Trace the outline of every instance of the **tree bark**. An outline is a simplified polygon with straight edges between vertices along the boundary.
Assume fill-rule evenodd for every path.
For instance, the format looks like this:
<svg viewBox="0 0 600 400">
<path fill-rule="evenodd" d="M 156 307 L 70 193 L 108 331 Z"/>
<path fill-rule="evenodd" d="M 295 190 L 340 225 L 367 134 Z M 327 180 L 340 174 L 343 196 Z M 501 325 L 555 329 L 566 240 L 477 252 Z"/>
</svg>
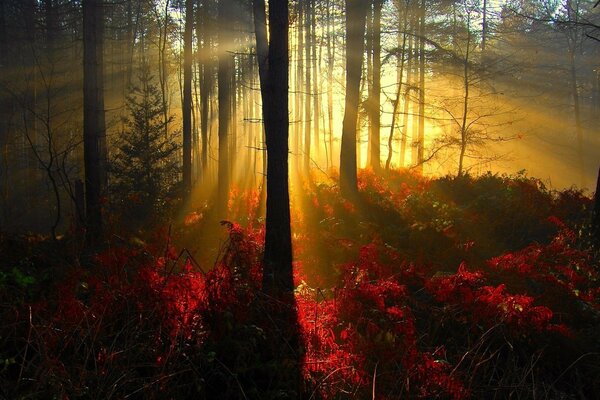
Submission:
<svg viewBox="0 0 600 400">
<path fill-rule="evenodd" d="M 386 162 L 385 169 L 389 171 L 393 155 L 393 147 L 394 133 L 397 119 L 398 109 L 400 101 L 402 88 L 402 81 L 404 73 L 406 46 L 407 36 L 406 31 L 408 23 L 407 22 L 408 11 L 405 7 L 403 11 L 403 21 L 400 26 L 400 30 L 397 36 L 398 51 L 397 60 L 397 90 L 393 108 L 392 119 L 388 141 L 388 154 Z M 398 11 L 400 12 L 400 7 L 398 7 Z"/>
<path fill-rule="evenodd" d="M 419 32 L 419 118 L 417 158 L 418 172 L 423 173 L 424 151 L 425 121 L 425 52 L 424 48 L 425 40 L 425 15 L 426 9 L 424 0 L 422 0 L 419 10 L 420 15 Z"/>
<path fill-rule="evenodd" d="M 314 96 L 313 103 L 313 113 L 312 117 L 314 137 L 314 157 L 318 160 L 321 152 L 320 141 L 320 130 L 319 126 L 320 112 L 320 89 L 319 80 L 320 74 L 319 72 L 322 46 L 319 46 L 319 52 L 317 55 L 316 26 L 316 16 L 317 12 L 316 7 L 316 1 L 312 0 L 311 25 L 311 30 L 312 70 L 313 81 L 312 96 Z"/>
<path fill-rule="evenodd" d="M 355 196 L 358 192 L 357 177 L 356 143 L 357 131 L 357 121 L 360 93 L 361 74 L 364 46 L 365 25 L 368 6 L 368 2 L 361 0 L 346 0 L 346 89 L 340 160 L 340 187 L 342 195 L 348 198 Z"/>
<path fill-rule="evenodd" d="M 372 49 L 372 91 L 369 97 L 370 125 L 370 165 L 374 172 L 380 172 L 381 168 L 381 147 L 380 140 L 381 118 L 380 106 L 381 98 L 381 23 L 382 0 L 374 0 L 373 7 L 373 26 Z"/>
<path fill-rule="evenodd" d="M 218 140 L 219 144 L 218 173 L 218 191 L 219 213 L 221 217 L 225 215 L 229 194 L 229 127 L 231 116 L 231 74 L 232 70 L 230 54 L 226 50 L 230 37 L 228 32 L 230 29 L 230 18 L 229 9 L 231 5 L 230 1 L 226 0 L 219 0 L 218 14 L 219 24 L 219 29 L 218 33 L 219 37 L 218 76 Z"/>
<path fill-rule="evenodd" d="M 280 0 L 269 0 L 269 11 L 270 42 L 267 42 L 265 19 L 265 6 L 263 0 L 253 0 L 255 26 L 261 83 L 261 93 L 263 97 L 263 115 L 265 128 L 267 152 L 267 203 L 265 249 L 263 279 L 263 291 L 270 294 L 292 293 L 293 289 L 291 232 L 290 222 L 288 167 L 289 109 L 288 90 L 289 66 L 288 55 L 288 2 Z M 264 56 L 268 47 L 266 61 Z"/>
<path fill-rule="evenodd" d="M 335 41 L 333 38 L 334 22 L 331 20 L 335 17 L 331 11 L 331 0 L 327 0 L 326 8 L 327 12 L 326 19 L 327 17 L 327 58 L 328 62 L 327 73 L 327 99 L 328 121 L 329 154 L 328 164 L 332 166 L 333 164 L 333 107 L 333 74 L 335 55 Z"/>
<path fill-rule="evenodd" d="M 198 52 L 198 61 L 201 72 L 200 83 L 200 110 L 201 151 L 201 175 L 203 179 L 207 173 L 208 163 L 208 150 L 209 142 L 208 138 L 209 126 L 208 122 L 209 118 L 210 98 L 213 76 L 209 54 L 212 35 L 209 22 L 210 3 L 209 0 L 203 0 L 201 10 L 197 15 L 196 27 L 198 40 L 201 44 L 201 48 Z"/>
<path fill-rule="evenodd" d="M 162 103 L 162 110 L 164 125 L 164 130 L 165 138 L 168 138 L 169 126 L 169 86 L 168 79 L 169 75 L 167 69 L 168 69 L 167 54 L 168 30 L 170 0 L 166 0 L 164 6 L 164 31 L 162 25 L 159 29 L 158 55 L 159 79 Z"/>
<path fill-rule="evenodd" d="M 296 55 L 297 59 L 296 72 L 295 99 L 296 111 L 295 109 L 294 140 L 295 166 L 296 171 L 300 171 L 300 156 L 302 144 L 302 138 L 303 128 L 301 123 L 304 111 L 302 102 L 303 98 L 302 93 L 303 89 L 304 71 L 304 57 L 303 53 L 304 49 L 304 0 L 298 0 L 297 4 L 298 10 L 297 25 L 297 44 Z"/>
<path fill-rule="evenodd" d="M 466 48 L 463 69 L 463 83 L 464 87 L 463 108 L 463 115 L 460 129 L 461 129 L 459 161 L 458 172 L 458 176 L 462 176 L 464 172 L 464 159 L 468 143 L 468 132 L 467 125 L 470 89 L 469 72 L 469 63 L 471 40 L 470 24 L 468 24 Z"/>
<path fill-rule="evenodd" d="M 305 137 L 304 150 L 304 169 L 307 174 L 310 170 L 311 152 L 311 98 L 312 94 L 311 77 L 311 48 L 312 44 L 311 33 L 311 27 L 312 0 L 304 0 L 306 5 L 305 14 L 305 33 L 306 37 L 305 46 L 305 61 L 306 65 L 305 72 L 305 98 L 304 133 Z"/>
<path fill-rule="evenodd" d="M 193 10 L 194 8 L 192 0 L 186 0 L 185 5 L 184 51 L 183 92 L 182 118 L 183 120 L 183 186 L 184 196 L 188 197 L 191 192 L 192 186 L 192 126 L 191 122 L 192 102 L 192 45 L 193 23 L 194 19 Z"/>
<path fill-rule="evenodd" d="M 84 155 L 86 196 L 86 239 L 89 244 L 94 244 L 99 240 L 102 234 L 102 213 L 101 198 L 105 181 L 106 155 L 106 140 L 103 83 L 103 7 L 102 0 L 83 0 L 84 57 Z"/>
<path fill-rule="evenodd" d="M 404 168 L 406 161 L 406 151 L 408 136 L 409 108 L 411 102 L 410 97 L 411 84 L 414 84 L 414 77 L 412 73 L 413 69 L 413 47 L 414 39 L 413 35 L 410 35 L 407 53 L 408 59 L 406 68 L 407 74 L 407 84 L 404 93 L 404 97 L 403 118 L 401 134 L 401 145 L 399 159 L 399 166 Z"/>
</svg>

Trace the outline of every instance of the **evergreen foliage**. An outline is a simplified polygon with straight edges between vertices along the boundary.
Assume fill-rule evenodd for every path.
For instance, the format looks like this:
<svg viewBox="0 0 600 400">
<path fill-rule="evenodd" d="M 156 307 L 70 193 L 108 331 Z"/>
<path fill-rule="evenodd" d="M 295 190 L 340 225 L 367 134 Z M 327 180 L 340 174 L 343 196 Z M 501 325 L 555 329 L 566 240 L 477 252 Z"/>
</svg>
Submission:
<svg viewBox="0 0 600 400">
<path fill-rule="evenodd" d="M 113 196 L 121 203 L 117 205 L 125 222 L 142 225 L 150 221 L 157 221 L 156 217 L 164 215 L 169 202 L 176 197 L 181 168 L 177 155 L 179 147 L 175 140 L 177 133 L 167 132 L 166 126 L 172 121 L 172 117 L 165 121 L 163 117 L 163 106 L 158 88 L 154 84 L 147 62 L 139 70 L 138 85 L 131 88 L 126 104 L 130 116 L 124 118 L 125 131 L 122 135 L 111 168 L 113 179 Z"/>
</svg>

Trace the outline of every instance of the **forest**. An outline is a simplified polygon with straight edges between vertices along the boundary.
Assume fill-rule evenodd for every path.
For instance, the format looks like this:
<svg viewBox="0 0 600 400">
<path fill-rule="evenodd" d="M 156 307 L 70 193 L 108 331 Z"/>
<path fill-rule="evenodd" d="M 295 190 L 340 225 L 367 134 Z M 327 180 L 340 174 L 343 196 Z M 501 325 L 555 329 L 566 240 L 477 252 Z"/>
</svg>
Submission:
<svg viewBox="0 0 600 400">
<path fill-rule="evenodd" d="M 600 136 L 600 0 L 0 0 L 0 400 L 51 399 L 595 399 L 600 391 Z"/>
</svg>

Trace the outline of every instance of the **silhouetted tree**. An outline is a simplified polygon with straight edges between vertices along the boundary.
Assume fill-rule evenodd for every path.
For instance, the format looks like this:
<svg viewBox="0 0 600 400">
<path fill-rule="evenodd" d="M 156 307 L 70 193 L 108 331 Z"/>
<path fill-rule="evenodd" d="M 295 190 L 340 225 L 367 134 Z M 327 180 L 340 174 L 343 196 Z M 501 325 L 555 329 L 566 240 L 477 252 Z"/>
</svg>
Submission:
<svg viewBox="0 0 600 400">
<path fill-rule="evenodd" d="M 102 0 L 83 0 L 84 64 L 84 82 L 83 86 L 84 96 L 84 148 L 86 212 L 86 235 L 88 242 L 92 243 L 100 238 L 102 231 L 102 209 L 101 200 L 106 177 L 106 133 L 104 109 L 103 48 L 104 7 Z"/>
<path fill-rule="evenodd" d="M 192 46 L 194 11 L 193 0 L 185 0 L 185 21 L 184 44 L 184 64 L 182 117 L 183 121 L 183 191 L 186 196 L 191 192 L 192 184 Z"/>
<path fill-rule="evenodd" d="M 269 17 L 270 39 L 267 39 L 265 6 L 263 0 L 253 0 L 260 80 L 263 103 L 263 113 L 267 150 L 267 192 L 266 229 L 263 283 L 263 291 L 270 293 L 291 293 L 293 289 L 291 232 L 290 223 L 288 168 L 288 140 L 289 136 L 288 91 L 289 62 L 288 57 L 288 1 L 274 0 L 269 1 Z"/>
<path fill-rule="evenodd" d="M 113 178 L 113 193 L 128 224 L 132 224 L 136 227 L 141 226 L 148 222 L 154 223 L 164 219 L 163 215 L 167 209 L 166 204 L 176 185 L 181 169 L 175 154 L 179 148 L 175 143 L 176 132 L 165 137 L 164 132 L 163 105 L 161 95 L 157 86 L 153 84 L 148 64 L 143 64 L 139 70 L 139 85 L 130 88 L 126 104 L 129 116 L 125 118 L 125 130 L 120 137 L 117 150 L 110 167 Z M 174 118 L 170 117 L 167 124 Z"/>
<path fill-rule="evenodd" d="M 229 136 L 231 117 L 231 75 L 233 71 L 232 58 L 227 49 L 232 39 L 231 30 L 231 9 L 232 5 L 230 0 L 219 0 L 218 9 L 218 41 L 220 48 L 218 54 L 218 122 L 218 140 L 219 144 L 218 159 L 218 200 L 220 209 L 219 213 L 222 217 L 227 206 L 229 190 Z"/>
<path fill-rule="evenodd" d="M 358 189 L 357 182 L 357 171 L 356 148 L 357 126 L 358 111 L 360 96 L 360 87 L 363 55 L 364 49 L 365 25 L 369 2 L 361 0 L 346 0 L 346 82 L 345 105 L 342 133 L 342 139 L 340 159 L 340 184 L 341 192 L 345 197 L 350 197 L 357 193 Z"/>
</svg>

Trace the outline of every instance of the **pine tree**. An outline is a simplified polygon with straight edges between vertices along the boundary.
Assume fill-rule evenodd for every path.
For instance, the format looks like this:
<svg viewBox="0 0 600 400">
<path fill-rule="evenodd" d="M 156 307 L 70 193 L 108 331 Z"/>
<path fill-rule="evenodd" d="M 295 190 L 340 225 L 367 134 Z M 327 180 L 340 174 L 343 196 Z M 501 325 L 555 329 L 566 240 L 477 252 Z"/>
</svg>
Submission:
<svg viewBox="0 0 600 400">
<path fill-rule="evenodd" d="M 118 145 L 118 150 L 113 160 L 111 168 L 113 179 L 113 195 L 122 202 L 119 206 L 123 219 L 134 226 L 142 226 L 149 222 L 160 221 L 167 208 L 169 197 L 173 195 L 181 170 L 177 157 L 178 146 L 175 141 L 176 132 L 165 136 L 165 126 L 172 121 L 172 117 L 165 121 L 163 103 L 157 86 L 152 83 L 153 79 L 149 71 L 149 65 L 141 65 L 138 80 L 140 84 L 131 88 L 126 103 L 130 115 L 124 119 L 125 130 Z"/>
</svg>

